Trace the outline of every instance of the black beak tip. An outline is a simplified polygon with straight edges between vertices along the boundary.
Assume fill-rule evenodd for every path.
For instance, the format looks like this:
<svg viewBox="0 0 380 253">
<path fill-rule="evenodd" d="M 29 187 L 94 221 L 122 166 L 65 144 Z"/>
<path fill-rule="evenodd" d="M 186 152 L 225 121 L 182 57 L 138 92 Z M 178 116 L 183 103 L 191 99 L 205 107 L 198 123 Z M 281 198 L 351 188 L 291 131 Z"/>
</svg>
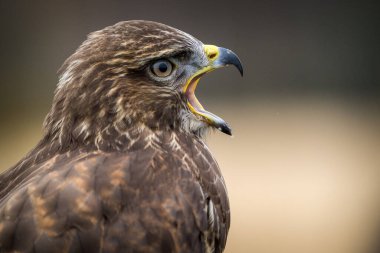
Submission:
<svg viewBox="0 0 380 253">
<path fill-rule="evenodd" d="M 242 77 L 244 76 L 243 71 L 244 73 L 242 65 L 240 63 L 239 67 L 237 67 Z"/>
<path fill-rule="evenodd" d="M 226 134 L 232 136 L 232 130 L 226 123 L 221 125 L 217 128 L 221 131 L 221 132 Z"/>
<path fill-rule="evenodd" d="M 244 72 L 242 63 L 241 62 L 237 55 L 235 53 L 236 59 L 233 65 L 237 68 L 243 78 L 243 72 Z"/>
</svg>

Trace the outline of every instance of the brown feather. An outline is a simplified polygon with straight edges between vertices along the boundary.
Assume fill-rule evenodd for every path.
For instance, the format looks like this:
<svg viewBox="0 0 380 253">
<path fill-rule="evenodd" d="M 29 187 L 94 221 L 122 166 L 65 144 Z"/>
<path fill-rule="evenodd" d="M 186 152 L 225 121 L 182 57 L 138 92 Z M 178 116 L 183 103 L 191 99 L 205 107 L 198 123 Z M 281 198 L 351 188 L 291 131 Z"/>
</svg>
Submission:
<svg viewBox="0 0 380 253">
<path fill-rule="evenodd" d="M 121 22 L 89 35 L 88 40 L 62 65 L 60 82 L 55 94 L 52 107 L 44 122 L 44 135 L 41 141 L 26 157 L 13 167 L 0 175 L 0 252 L 223 252 L 230 223 L 229 205 L 224 180 L 216 163 L 199 134 L 185 131 L 181 128 L 180 110 L 189 110 L 181 93 L 169 87 L 159 86 L 142 74 L 142 70 L 152 59 L 195 50 L 201 43 L 193 37 L 175 29 L 158 23 L 143 21 Z"/>
</svg>

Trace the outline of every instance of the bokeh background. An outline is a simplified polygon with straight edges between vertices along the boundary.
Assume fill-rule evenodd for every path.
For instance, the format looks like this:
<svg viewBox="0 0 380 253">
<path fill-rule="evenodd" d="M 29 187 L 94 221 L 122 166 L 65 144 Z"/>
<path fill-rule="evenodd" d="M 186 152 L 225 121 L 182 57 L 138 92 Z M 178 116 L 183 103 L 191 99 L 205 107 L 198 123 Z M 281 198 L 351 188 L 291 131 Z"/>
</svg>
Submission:
<svg viewBox="0 0 380 253">
<path fill-rule="evenodd" d="M 79 45 L 88 33 L 123 20 L 144 19 L 162 22 L 186 31 L 206 43 L 219 45 L 234 50 L 241 58 L 245 67 L 245 76 L 241 79 L 235 69 L 226 69 L 215 72 L 203 78 L 197 91 L 197 96 L 208 109 L 226 119 L 234 129 L 233 139 L 216 131 L 208 137 L 210 147 L 220 164 L 228 186 L 232 211 L 232 223 L 226 252 L 295 253 L 377 253 L 375 246 L 380 239 L 380 28 L 380 10 L 378 1 L 216 1 L 65 1 L 12 1 L 0 0 L 0 171 L 10 167 L 35 145 L 41 135 L 41 124 L 50 106 L 57 79 L 56 71 L 62 63 Z"/>
</svg>

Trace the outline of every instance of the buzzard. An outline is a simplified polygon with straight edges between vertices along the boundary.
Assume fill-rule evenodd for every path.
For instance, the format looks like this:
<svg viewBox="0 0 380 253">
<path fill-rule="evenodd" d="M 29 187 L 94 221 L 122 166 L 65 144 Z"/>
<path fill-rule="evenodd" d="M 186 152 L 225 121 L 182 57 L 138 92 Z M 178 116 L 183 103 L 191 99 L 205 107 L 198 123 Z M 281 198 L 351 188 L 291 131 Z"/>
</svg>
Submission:
<svg viewBox="0 0 380 253">
<path fill-rule="evenodd" d="M 203 139 L 208 129 L 217 129 L 226 134 L 231 134 L 230 128 L 223 119 L 205 110 L 194 95 L 200 76 L 222 66 L 233 65 L 243 74 L 242 66 L 236 54 L 227 49 L 204 44 L 188 34 L 174 28 L 158 23 L 142 20 L 121 22 L 90 34 L 87 39 L 64 63 L 59 72 L 60 76 L 51 108 L 45 120 L 43 137 L 33 150 L 14 166 L 0 175 L 0 252 L 145 252 L 223 252 L 230 223 L 229 203 L 225 183 L 215 160 L 209 151 Z"/>
</svg>

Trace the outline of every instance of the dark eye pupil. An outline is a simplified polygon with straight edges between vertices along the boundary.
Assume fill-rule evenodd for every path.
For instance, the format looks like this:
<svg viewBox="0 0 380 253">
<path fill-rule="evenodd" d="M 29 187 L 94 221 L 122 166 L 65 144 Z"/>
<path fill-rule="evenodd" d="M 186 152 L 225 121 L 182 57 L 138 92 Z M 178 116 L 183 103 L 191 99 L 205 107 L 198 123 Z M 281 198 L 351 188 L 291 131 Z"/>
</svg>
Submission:
<svg viewBox="0 0 380 253">
<path fill-rule="evenodd" d="M 165 72 L 168 70 L 168 67 L 166 63 L 160 63 L 158 67 L 159 71 L 164 73 Z"/>
<path fill-rule="evenodd" d="M 154 75 L 161 78 L 169 76 L 172 72 L 173 66 L 168 60 L 158 60 L 152 65 L 151 66 L 151 70 Z"/>
</svg>

